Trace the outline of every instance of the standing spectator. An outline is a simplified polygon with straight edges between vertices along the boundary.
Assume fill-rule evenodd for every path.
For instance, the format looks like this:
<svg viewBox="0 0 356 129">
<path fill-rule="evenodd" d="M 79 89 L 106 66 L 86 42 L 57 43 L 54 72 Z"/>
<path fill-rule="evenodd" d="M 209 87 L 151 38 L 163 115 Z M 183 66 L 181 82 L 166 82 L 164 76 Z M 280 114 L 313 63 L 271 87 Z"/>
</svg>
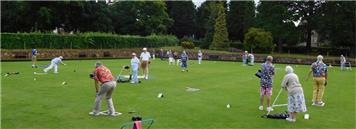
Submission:
<svg viewBox="0 0 356 129">
<path fill-rule="evenodd" d="M 175 65 L 173 54 L 171 50 L 167 51 L 167 53 L 169 64 L 169 65 L 173 64 L 171 65 Z"/>
<path fill-rule="evenodd" d="M 328 75 L 327 65 L 323 63 L 323 57 L 322 55 L 318 55 L 317 57 L 317 61 L 313 63 L 312 63 L 310 71 L 306 79 L 307 81 L 310 76 L 312 72 L 313 74 L 314 81 L 313 92 L 313 97 L 312 101 L 313 101 L 312 105 L 315 106 L 319 106 L 323 107 L 325 104 L 322 100 L 324 94 L 325 86 L 327 85 L 327 81 Z"/>
<path fill-rule="evenodd" d="M 155 55 L 156 53 L 154 49 L 152 52 L 152 59 L 155 60 Z"/>
<path fill-rule="evenodd" d="M 32 51 L 32 68 L 37 68 L 36 64 L 37 60 L 37 56 L 38 52 L 37 49 L 33 48 Z"/>
<path fill-rule="evenodd" d="M 282 88 L 284 88 L 288 93 L 288 111 L 290 115 L 290 117 L 285 119 L 288 121 L 293 122 L 297 121 L 296 120 L 297 114 L 299 112 L 306 112 L 307 108 L 306 108 L 304 95 L 302 85 L 300 84 L 298 76 L 294 73 L 292 72 L 294 71 L 292 67 L 290 66 L 286 66 L 286 70 L 285 68 L 286 74 L 281 84 Z"/>
<path fill-rule="evenodd" d="M 159 55 L 160 53 L 160 58 L 162 62 L 164 59 L 164 51 L 161 47 L 160 51 Z"/>
<path fill-rule="evenodd" d="M 261 65 L 261 72 L 262 74 L 260 80 L 260 86 L 261 84 L 260 93 L 260 103 L 259 110 L 263 110 L 264 97 L 265 98 L 267 98 L 267 111 L 273 111 L 273 109 L 270 104 L 271 97 L 272 93 L 272 89 L 273 77 L 275 73 L 274 67 L 272 63 L 273 59 L 273 57 L 271 56 L 267 56 L 266 61 L 266 62 Z"/>
<path fill-rule="evenodd" d="M 250 61 L 249 65 L 254 65 L 254 56 L 251 52 L 249 55 L 248 53 L 248 59 L 249 57 Z"/>
<path fill-rule="evenodd" d="M 132 76 L 131 83 L 139 83 L 138 78 L 138 73 L 140 61 L 139 60 L 136 56 L 136 53 L 132 53 L 131 65 L 132 71 Z"/>
<path fill-rule="evenodd" d="M 188 72 L 187 66 L 188 68 L 187 64 L 188 60 L 188 56 L 184 50 L 181 55 L 181 67 L 183 72 L 186 71 Z"/>
<path fill-rule="evenodd" d="M 201 51 L 200 49 L 198 52 L 198 64 L 201 64 L 203 56 L 202 52 Z"/>
<path fill-rule="evenodd" d="M 46 73 L 53 68 L 54 68 L 54 73 L 58 73 L 58 64 L 60 63 L 64 65 L 66 65 L 66 64 L 62 62 L 63 58 L 64 57 L 61 56 L 57 57 L 51 60 L 51 64 L 46 68 L 44 70 L 42 70 Z"/>
<path fill-rule="evenodd" d="M 177 62 L 177 65 L 179 65 L 180 61 L 179 59 L 178 52 L 175 51 L 173 54 L 174 60 L 175 61 Z"/>
<path fill-rule="evenodd" d="M 248 58 L 247 60 L 248 56 L 248 51 L 245 51 L 242 56 L 243 64 L 243 66 L 246 66 L 247 62 Z"/>
<path fill-rule="evenodd" d="M 346 58 L 342 55 L 340 57 L 340 69 L 343 70 L 345 69 L 346 62 Z"/>
<path fill-rule="evenodd" d="M 89 115 L 91 115 L 95 116 L 100 115 L 101 101 L 104 96 L 105 94 L 106 96 L 108 111 L 106 115 L 115 116 L 121 115 L 122 113 L 115 112 L 115 110 L 112 98 L 112 94 L 116 86 L 116 82 L 113 77 L 110 70 L 106 67 L 100 62 L 96 62 L 95 66 L 95 70 L 93 73 L 93 77 L 91 78 L 95 80 L 96 94 L 95 104 L 92 112 L 89 113 Z M 100 85 L 100 89 L 99 91 L 99 87 Z"/>
<path fill-rule="evenodd" d="M 148 79 L 149 67 L 151 55 L 150 54 L 147 50 L 147 48 L 143 48 L 143 51 L 140 56 L 141 62 L 141 66 L 143 71 L 144 77 L 144 79 Z"/>
</svg>

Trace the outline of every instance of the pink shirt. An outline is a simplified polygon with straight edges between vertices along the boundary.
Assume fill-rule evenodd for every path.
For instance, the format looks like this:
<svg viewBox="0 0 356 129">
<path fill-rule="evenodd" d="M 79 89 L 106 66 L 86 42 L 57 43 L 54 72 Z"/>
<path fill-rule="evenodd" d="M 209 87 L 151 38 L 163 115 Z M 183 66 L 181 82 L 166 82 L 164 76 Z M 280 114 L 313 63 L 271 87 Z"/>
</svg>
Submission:
<svg viewBox="0 0 356 129">
<path fill-rule="evenodd" d="M 100 66 L 96 68 L 94 73 L 95 73 L 94 79 L 101 82 L 101 83 L 110 82 L 108 81 L 113 81 L 113 77 L 110 70 L 104 66 Z"/>
</svg>

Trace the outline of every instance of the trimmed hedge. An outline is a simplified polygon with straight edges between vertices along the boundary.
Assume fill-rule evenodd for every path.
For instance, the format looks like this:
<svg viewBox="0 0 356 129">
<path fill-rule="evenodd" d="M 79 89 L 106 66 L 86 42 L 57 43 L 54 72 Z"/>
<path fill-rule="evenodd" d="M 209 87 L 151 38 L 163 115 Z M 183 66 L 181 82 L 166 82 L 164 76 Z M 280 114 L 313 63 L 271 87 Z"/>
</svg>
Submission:
<svg viewBox="0 0 356 129">
<path fill-rule="evenodd" d="M 85 33 L 70 35 L 53 34 L 37 33 L 1 33 L 1 49 L 21 49 L 38 48 L 61 49 L 69 48 L 74 49 L 107 49 L 124 48 L 147 47 L 153 47 L 174 46 L 178 44 L 179 40 L 175 36 L 169 35 L 159 35 L 141 36 L 123 35 L 119 35 L 103 33 Z"/>
</svg>

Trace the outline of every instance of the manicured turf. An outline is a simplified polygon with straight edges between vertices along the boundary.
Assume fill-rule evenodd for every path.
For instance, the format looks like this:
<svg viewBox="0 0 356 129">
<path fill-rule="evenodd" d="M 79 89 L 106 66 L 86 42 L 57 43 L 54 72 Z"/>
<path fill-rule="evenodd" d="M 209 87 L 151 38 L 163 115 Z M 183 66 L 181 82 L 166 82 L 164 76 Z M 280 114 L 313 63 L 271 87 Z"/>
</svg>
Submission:
<svg viewBox="0 0 356 129">
<path fill-rule="evenodd" d="M 311 106 L 312 88 L 312 78 L 308 81 L 301 81 L 304 89 L 310 120 L 303 120 L 304 113 L 298 115 L 297 123 L 290 123 L 284 120 L 275 120 L 259 118 L 266 112 L 257 110 L 259 103 L 259 79 L 254 76 L 255 71 L 259 68 L 260 64 L 250 67 L 243 67 L 240 62 L 225 62 L 205 61 L 202 65 L 198 65 L 196 61 L 190 61 L 189 72 L 181 72 L 178 66 L 169 66 L 166 61 L 156 60 L 152 62 L 150 72 L 152 79 L 143 81 L 140 85 L 119 84 L 113 95 L 116 110 L 124 114 L 118 117 L 93 117 L 88 115 L 92 108 L 94 103 L 95 92 L 93 82 L 89 77 L 89 73 L 93 70 L 94 60 L 87 60 L 65 61 L 68 65 L 59 67 L 59 74 L 50 73 L 46 75 L 34 75 L 33 72 L 42 72 L 41 68 L 31 69 L 31 62 L 2 62 L 2 73 L 19 71 L 20 75 L 2 76 L 1 83 L 2 92 L 1 119 L 1 129 L 23 128 L 44 129 L 62 129 L 77 128 L 96 129 L 100 128 L 117 129 L 124 123 L 129 121 L 133 115 L 140 115 L 144 118 L 153 118 L 155 122 L 152 127 L 153 129 L 184 128 L 210 128 L 214 129 L 219 128 L 324 128 L 355 128 L 355 71 L 339 71 L 338 67 L 330 68 L 329 73 L 329 79 L 324 98 L 326 106 L 322 108 Z M 276 64 L 276 75 L 274 79 L 274 91 L 273 98 L 277 95 L 284 72 L 285 64 Z M 103 60 L 104 64 L 110 68 L 115 75 L 119 74 L 122 65 L 128 64 L 130 60 Z M 309 66 L 304 65 L 292 65 L 300 78 L 304 77 L 309 70 Z M 286 92 L 283 92 L 278 103 L 286 103 Z M 202 90 L 195 92 L 184 91 L 186 87 L 198 88 Z M 286 107 L 276 107 L 275 112 L 285 111 Z M 166 96 L 161 99 L 157 98 L 158 93 L 162 93 Z M 102 107 L 106 110 L 106 101 L 103 101 Z M 136 114 L 128 114 L 129 111 L 136 111 Z M 44 65 L 50 61 L 40 62 L 38 63 Z M 68 82 L 66 86 L 61 85 L 63 81 Z M 230 109 L 225 108 L 227 104 L 231 105 Z"/>
</svg>

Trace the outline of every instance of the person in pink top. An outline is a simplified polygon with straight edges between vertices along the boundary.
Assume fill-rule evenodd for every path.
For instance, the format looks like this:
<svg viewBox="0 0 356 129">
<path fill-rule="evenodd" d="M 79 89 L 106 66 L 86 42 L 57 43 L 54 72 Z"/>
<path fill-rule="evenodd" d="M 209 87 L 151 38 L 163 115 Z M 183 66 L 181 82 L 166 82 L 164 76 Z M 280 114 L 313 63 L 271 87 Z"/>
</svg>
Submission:
<svg viewBox="0 0 356 129">
<path fill-rule="evenodd" d="M 122 114 L 120 113 L 115 111 L 114 104 L 113 106 L 112 94 L 116 86 L 116 81 L 114 81 L 114 77 L 112 76 L 111 71 L 100 62 L 96 62 L 95 67 L 95 69 L 92 75 L 91 74 L 91 78 L 95 80 L 96 93 L 96 97 L 94 106 L 93 111 L 88 114 L 94 116 L 95 116 L 103 114 L 104 115 L 117 116 Z M 106 112 L 100 112 L 101 102 L 101 101 L 104 96 L 105 94 L 106 96 L 108 111 Z"/>
</svg>

